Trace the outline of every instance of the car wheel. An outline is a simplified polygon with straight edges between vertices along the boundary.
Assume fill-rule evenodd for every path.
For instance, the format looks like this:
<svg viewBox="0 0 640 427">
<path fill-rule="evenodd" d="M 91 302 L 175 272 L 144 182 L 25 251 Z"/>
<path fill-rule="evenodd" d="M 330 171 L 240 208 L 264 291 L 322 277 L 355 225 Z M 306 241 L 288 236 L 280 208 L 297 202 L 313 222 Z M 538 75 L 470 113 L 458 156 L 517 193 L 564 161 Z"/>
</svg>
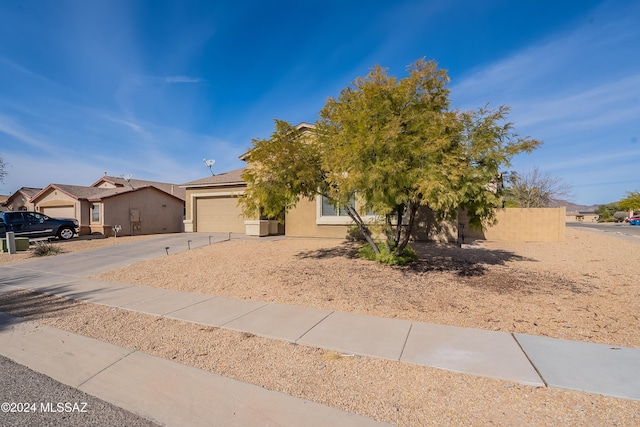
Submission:
<svg viewBox="0 0 640 427">
<path fill-rule="evenodd" d="M 74 235 L 74 231 L 70 228 L 67 227 L 60 229 L 58 233 L 58 236 L 60 239 L 67 240 L 71 239 Z"/>
</svg>

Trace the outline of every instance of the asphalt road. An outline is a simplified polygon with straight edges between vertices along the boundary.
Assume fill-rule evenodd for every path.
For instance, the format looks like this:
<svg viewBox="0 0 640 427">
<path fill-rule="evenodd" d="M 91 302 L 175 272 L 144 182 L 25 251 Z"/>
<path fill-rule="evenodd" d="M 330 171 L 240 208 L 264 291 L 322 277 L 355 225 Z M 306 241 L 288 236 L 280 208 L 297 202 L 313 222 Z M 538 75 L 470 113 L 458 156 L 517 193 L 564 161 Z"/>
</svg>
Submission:
<svg viewBox="0 0 640 427">
<path fill-rule="evenodd" d="M 599 230 L 606 233 L 612 233 L 612 235 L 625 236 L 636 236 L 640 237 L 640 226 L 632 226 L 627 223 L 596 223 L 586 222 L 582 223 L 578 222 L 569 222 L 566 224 L 568 227 L 579 228 L 587 228 Z"/>
<path fill-rule="evenodd" d="M 6 427 L 11 426 L 66 426 L 70 427 L 85 426 L 117 426 L 150 427 L 158 425 L 146 419 L 96 398 L 74 388 L 61 383 L 14 362 L 0 355 L 0 426 Z"/>
</svg>

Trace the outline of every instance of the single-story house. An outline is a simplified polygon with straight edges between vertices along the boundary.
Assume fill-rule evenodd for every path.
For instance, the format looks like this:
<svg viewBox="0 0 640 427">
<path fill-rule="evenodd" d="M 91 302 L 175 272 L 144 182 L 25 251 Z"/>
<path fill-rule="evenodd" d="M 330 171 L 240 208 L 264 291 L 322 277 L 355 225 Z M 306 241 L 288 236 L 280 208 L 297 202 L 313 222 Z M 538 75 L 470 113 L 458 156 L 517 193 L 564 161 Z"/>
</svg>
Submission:
<svg viewBox="0 0 640 427">
<path fill-rule="evenodd" d="M 36 209 L 31 201 L 32 197 L 42 190 L 42 188 L 22 187 L 11 195 L 4 201 L 3 206 L 9 211 L 16 211 L 20 210 L 27 211 L 32 211 Z"/>
<path fill-rule="evenodd" d="M 293 237 L 316 237 L 345 238 L 353 221 L 343 212 L 337 210 L 323 196 L 316 196 L 313 200 L 301 199 L 294 208 L 287 212 L 285 216 L 284 225 L 272 220 L 252 218 L 245 218 L 238 203 L 239 196 L 245 192 L 246 185 L 241 176 L 245 168 L 241 168 L 180 185 L 186 192 L 186 210 L 184 228 L 186 232 L 229 232 L 260 236 L 282 234 Z M 458 219 L 450 222 L 437 222 L 432 212 L 427 208 L 420 211 L 417 226 L 413 238 L 417 240 L 431 240 L 455 242 L 465 241 L 464 238 L 517 241 L 564 241 L 564 227 L 565 207 L 549 209 L 502 209 L 497 212 L 499 223 L 483 231 L 471 230 L 465 212 L 458 212 Z M 313 125 L 302 123 L 296 127 L 304 132 L 311 130 Z M 522 227 L 522 217 L 524 217 L 536 227 Z M 248 163 L 249 152 L 239 158 Z"/>
<path fill-rule="evenodd" d="M 594 212 L 572 211 L 574 212 L 567 212 L 566 217 L 566 222 L 597 222 L 600 216 Z"/>
<path fill-rule="evenodd" d="M 8 209 L 6 207 L 6 203 L 9 197 L 8 195 L 0 195 L 0 211 L 8 211 Z"/>
<path fill-rule="evenodd" d="M 321 237 L 345 237 L 351 220 L 344 212 L 336 211 L 334 207 L 320 196 L 312 201 L 303 199 L 285 215 L 284 226 L 273 220 L 245 218 L 238 203 L 239 196 L 245 192 L 246 184 L 241 177 L 245 167 L 180 185 L 186 190 L 186 211 L 185 232 L 228 232 L 262 236 L 284 234 L 288 236 Z"/>
<path fill-rule="evenodd" d="M 137 180 L 127 180 L 120 178 L 104 176 L 89 187 L 63 184 L 50 184 L 31 198 L 35 210 L 53 217 L 76 218 L 80 225 L 80 234 L 100 233 L 109 236 L 114 234 L 113 227 L 120 225 L 119 235 L 134 235 L 179 232 L 183 231 L 184 205 L 184 191 L 174 184 Z"/>
<path fill-rule="evenodd" d="M 228 232 L 262 236 L 283 234 L 293 237 L 315 237 L 344 238 L 353 222 L 346 213 L 336 209 L 326 198 L 318 195 L 313 200 L 301 199 L 296 206 L 285 214 L 284 225 L 274 220 L 251 218 L 245 218 L 238 203 L 239 196 L 245 192 L 246 185 L 241 176 L 246 167 L 179 185 L 186 190 L 186 207 L 185 232 Z M 314 126 L 303 122 L 296 127 L 303 132 L 310 132 Z M 249 162 L 249 152 L 239 157 L 245 162 Z M 418 238 L 427 238 L 423 232 Z"/>
</svg>

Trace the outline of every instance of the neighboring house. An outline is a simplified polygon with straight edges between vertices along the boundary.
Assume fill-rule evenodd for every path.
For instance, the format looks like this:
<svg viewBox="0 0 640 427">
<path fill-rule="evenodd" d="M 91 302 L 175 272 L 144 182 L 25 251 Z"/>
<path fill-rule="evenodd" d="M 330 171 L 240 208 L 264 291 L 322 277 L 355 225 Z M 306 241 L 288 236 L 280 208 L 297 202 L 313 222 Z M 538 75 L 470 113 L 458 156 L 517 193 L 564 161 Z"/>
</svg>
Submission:
<svg viewBox="0 0 640 427">
<path fill-rule="evenodd" d="M 34 210 L 53 217 L 78 219 L 80 226 L 80 234 L 102 233 L 107 236 L 114 235 L 113 227 L 118 225 L 122 228 L 117 235 L 131 235 L 182 232 L 183 228 L 182 221 L 184 217 L 184 191 L 174 184 L 137 180 L 126 180 L 105 175 L 90 187 L 59 184 L 51 184 L 32 197 Z"/>
<path fill-rule="evenodd" d="M 33 203 L 31 201 L 32 197 L 42 190 L 41 188 L 23 187 L 8 197 L 8 199 L 4 202 L 4 206 L 7 211 L 16 211 L 20 210 L 27 211 L 31 211 L 35 210 Z"/>
<path fill-rule="evenodd" d="M 185 190 L 176 185 L 177 184 L 133 179 L 126 180 L 125 178 L 108 176 L 106 174 L 89 187 L 106 188 L 122 188 L 131 187 L 136 188 L 146 186 L 152 186 L 164 192 L 177 197 L 185 201 Z"/>
<path fill-rule="evenodd" d="M 580 211 L 576 212 L 567 212 L 566 217 L 566 222 L 597 222 L 599 215 L 593 212 L 585 211 Z"/>
</svg>

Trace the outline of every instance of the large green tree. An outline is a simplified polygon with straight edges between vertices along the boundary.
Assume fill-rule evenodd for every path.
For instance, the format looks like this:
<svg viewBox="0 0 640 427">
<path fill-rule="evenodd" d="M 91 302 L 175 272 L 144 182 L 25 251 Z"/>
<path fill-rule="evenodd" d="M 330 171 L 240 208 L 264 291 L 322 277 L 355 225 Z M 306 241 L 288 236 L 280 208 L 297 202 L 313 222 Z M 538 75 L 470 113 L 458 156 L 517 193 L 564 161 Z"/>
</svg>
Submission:
<svg viewBox="0 0 640 427">
<path fill-rule="evenodd" d="M 313 138 L 282 121 L 276 121 L 276 129 L 269 140 L 254 140 L 250 155 L 250 165 L 244 176 L 249 186 L 242 200 L 246 213 L 278 216 L 295 205 L 301 197 L 312 198 L 319 194 L 326 197 L 350 216 L 377 255 L 382 249 L 400 256 L 408 243 L 420 207 L 429 207 L 441 218 L 450 217 L 459 208 L 466 209 L 474 226 L 493 220 L 495 209 L 501 205 L 500 187 L 496 184 L 499 173 L 516 153 L 533 150 L 540 143 L 536 140 L 519 137 L 505 121 L 508 108 L 502 107 L 492 110 L 485 108 L 469 112 L 461 112 L 450 109 L 447 73 L 431 61 L 420 60 L 408 67 L 408 77 L 398 80 L 381 67 L 374 67 L 367 76 L 356 79 L 352 85 L 342 90 L 337 98 L 329 98 L 316 123 Z M 375 241 L 371 223 L 363 219 L 365 212 L 374 212 L 386 238 L 381 242 Z"/>
<path fill-rule="evenodd" d="M 626 197 L 618 202 L 618 207 L 623 210 L 628 211 L 635 211 L 640 210 L 640 192 L 636 191 L 627 192 L 627 197 Z"/>
</svg>

